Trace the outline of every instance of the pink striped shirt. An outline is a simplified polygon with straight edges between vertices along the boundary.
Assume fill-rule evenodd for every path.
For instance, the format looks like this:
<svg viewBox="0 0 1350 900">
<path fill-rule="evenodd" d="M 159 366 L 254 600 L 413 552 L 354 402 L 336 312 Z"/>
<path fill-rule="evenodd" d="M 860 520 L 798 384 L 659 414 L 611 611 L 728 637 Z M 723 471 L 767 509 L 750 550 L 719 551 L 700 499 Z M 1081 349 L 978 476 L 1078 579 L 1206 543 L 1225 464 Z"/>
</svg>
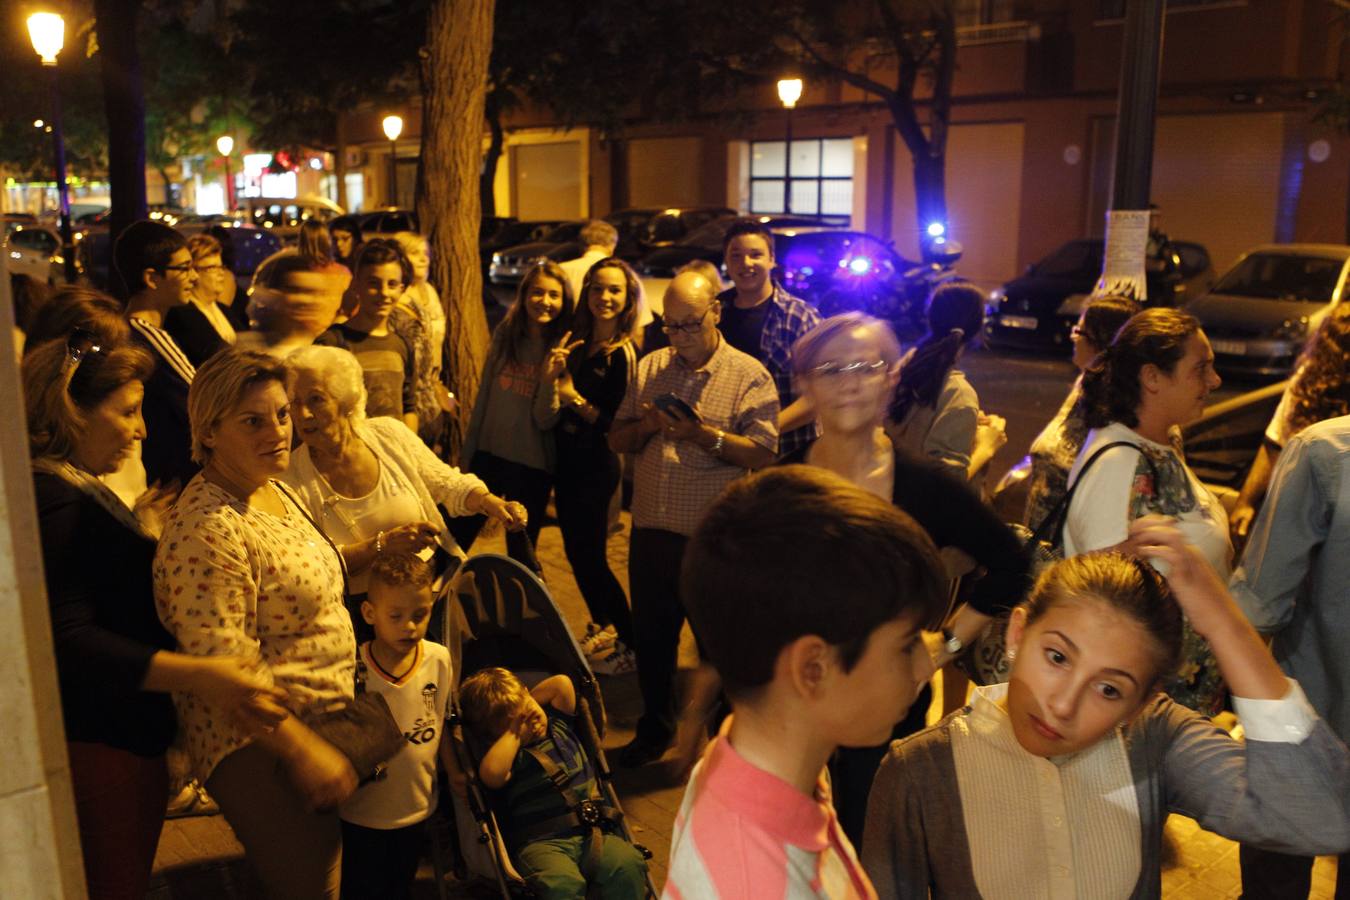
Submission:
<svg viewBox="0 0 1350 900">
<path fill-rule="evenodd" d="M 836 817 L 824 772 L 813 797 L 808 797 L 787 782 L 749 763 L 727 741 L 731 721 L 729 717 L 693 771 L 674 825 L 669 873 L 662 896 L 671 900 L 737 900 L 741 898 L 827 898 L 831 900 L 875 900 L 876 895 Z"/>
</svg>

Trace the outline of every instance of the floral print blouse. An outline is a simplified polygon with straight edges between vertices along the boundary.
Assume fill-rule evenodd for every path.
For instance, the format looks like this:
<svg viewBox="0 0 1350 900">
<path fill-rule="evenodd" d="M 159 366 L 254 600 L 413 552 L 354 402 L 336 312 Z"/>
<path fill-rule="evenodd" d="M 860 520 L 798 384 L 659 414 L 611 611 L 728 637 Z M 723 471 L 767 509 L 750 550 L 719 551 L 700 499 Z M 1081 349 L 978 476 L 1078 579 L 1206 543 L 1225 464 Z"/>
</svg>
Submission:
<svg viewBox="0 0 1350 900">
<path fill-rule="evenodd" d="M 177 640 L 179 651 L 195 655 L 239 655 L 258 659 L 265 678 L 288 692 L 287 708 L 302 721 L 339 707 L 353 698 L 355 645 L 351 619 L 343 604 L 344 584 L 340 558 L 284 489 L 272 483 L 287 510 L 279 517 L 249 506 L 199 475 L 190 482 L 167 519 L 155 556 L 154 575 L 155 596 L 160 618 Z M 175 695 L 181 731 L 197 777 L 204 781 L 223 758 L 249 742 L 227 713 L 191 695 Z"/>
<path fill-rule="evenodd" d="M 1077 380 L 1057 413 L 1043 429 L 1031 445 L 1030 454 L 1032 466 L 1023 523 L 1034 532 L 1066 494 L 1068 476 L 1089 429 L 1076 408 L 1081 392 L 1081 380 Z"/>
</svg>

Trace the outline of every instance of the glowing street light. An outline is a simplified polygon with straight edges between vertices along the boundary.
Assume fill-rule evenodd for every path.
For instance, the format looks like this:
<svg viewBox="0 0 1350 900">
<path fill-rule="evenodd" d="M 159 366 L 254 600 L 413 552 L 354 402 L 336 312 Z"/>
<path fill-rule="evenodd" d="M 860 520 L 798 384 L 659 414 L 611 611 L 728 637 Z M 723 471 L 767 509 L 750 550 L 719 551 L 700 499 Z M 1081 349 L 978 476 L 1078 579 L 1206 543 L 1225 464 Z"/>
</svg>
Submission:
<svg viewBox="0 0 1350 900">
<path fill-rule="evenodd" d="M 64 19 L 57 13 L 36 13 L 28 17 L 27 23 L 33 48 L 39 55 L 44 66 L 56 66 L 57 58 L 64 45 Z"/>
<path fill-rule="evenodd" d="M 232 213 L 234 208 L 233 184 L 230 161 L 230 157 L 235 143 L 234 139 L 230 134 L 220 135 L 216 142 L 216 147 L 223 159 L 225 174 L 226 213 Z"/>
<path fill-rule="evenodd" d="M 64 45 L 64 20 L 59 14 L 43 12 L 30 15 L 27 22 L 31 43 L 44 68 L 50 68 L 52 114 L 50 126 L 41 124 L 41 120 L 35 121 L 35 125 L 53 133 L 55 164 L 60 214 L 60 229 L 64 270 L 67 282 L 72 283 L 76 280 L 75 251 L 70 219 L 69 194 L 67 185 L 58 76 L 57 58 Z"/>
<path fill-rule="evenodd" d="M 789 215 L 792 211 L 791 204 L 792 186 L 791 182 L 792 130 L 792 112 L 801 96 L 803 91 L 803 81 L 799 78 L 780 79 L 777 83 L 778 95 L 786 110 L 785 169 L 785 185 L 784 212 Z"/>
<path fill-rule="evenodd" d="M 403 129 L 403 120 L 401 116 L 395 115 L 388 115 L 381 121 L 384 133 L 390 142 L 390 152 L 388 206 L 397 206 L 397 147 L 396 142 Z"/>
</svg>

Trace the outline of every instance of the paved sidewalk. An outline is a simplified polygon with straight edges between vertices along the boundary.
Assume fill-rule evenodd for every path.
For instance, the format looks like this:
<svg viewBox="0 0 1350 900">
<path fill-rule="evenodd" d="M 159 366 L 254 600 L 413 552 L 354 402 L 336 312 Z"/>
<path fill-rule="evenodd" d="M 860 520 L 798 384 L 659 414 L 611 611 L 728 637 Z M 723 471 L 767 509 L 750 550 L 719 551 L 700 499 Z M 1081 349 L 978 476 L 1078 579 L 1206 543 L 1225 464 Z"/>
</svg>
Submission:
<svg viewBox="0 0 1350 900">
<path fill-rule="evenodd" d="M 172 820 L 166 824 L 156 860 L 156 877 L 150 900 L 253 900 L 254 896 L 238 843 L 221 816 Z M 1241 896 L 1236 844 L 1200 829 L 1192 820 L 1173 816 L 1167 830 L 1176 853 L 1163 874 L 1163 896 L 1171 900 L 1227 900 Z M 682 786 L 673 783 L 659 764 L 635 771 L 616 769 L 616 783 L 636 840 L 653 851 L 652 872 L 658 888 L 665 880 L 671 829 L 682 794 Z M 548 525 L 542 532 L 537 551 L 550 589 L 575 632 L 581 632 L 587 619 L 585 607 L 564 557 L 558 528 Z M 635 676 L 601 677 L 611 727 L 604 743 L 608 749 L 624 745 L 631 737 L 641 706 Z M 628 515 L 623 514 L 624 530 L 610 537 L 609 552 L 611 563 L 621 582 L 627 587 Z M 1329 900 L 1334 896 L 1335 860 L 1320 858 L 1314 871 L 1312 899 Z M 430 867 L 424 864 L 414 895 L 420 899 L 437 897 Z M 448 895 L 458 898 L 493 896 L 495 892 L 480 885 L 457 885 Z M 693 644 L 686 629 L 681 648 L 681 666 L 690 667 L 695 663 Z M 501 535 L 482 539 L 475 549 L 480 552 L 503 552 Z"/>
</svg>

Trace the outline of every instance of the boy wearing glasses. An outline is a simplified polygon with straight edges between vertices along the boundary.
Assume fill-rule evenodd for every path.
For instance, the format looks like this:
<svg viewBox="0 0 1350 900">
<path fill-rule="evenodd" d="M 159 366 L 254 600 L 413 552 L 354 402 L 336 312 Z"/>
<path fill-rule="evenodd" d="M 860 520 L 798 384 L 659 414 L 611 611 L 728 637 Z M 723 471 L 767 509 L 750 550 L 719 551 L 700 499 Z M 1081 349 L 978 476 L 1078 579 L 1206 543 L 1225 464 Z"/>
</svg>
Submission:
<svg viewBox="0 0 1350 900">
<path fill-rule="evenodd" d="M 183 236 L 168 226 L 148 220 L 133 223 L 118 238 L 113 251 L 113 262 L 128 294 L 126 311 L 135 339 L 157 359 L 154 373 L 146 383 L 143 411 L 147 435 L 143 443 L 142 456 L 148 483 L 186 483 L 199 469 L 190 459 L 190 430 L 187 412 L 187 394 L 196 370 L 184 351 L 164 327 L 168 312 L 189 302 L 198 281 L 192 255 Z"/>
<path fill-rule="evenodd" d="M 731 346 L 718 331 L 720 312 L 715 286 L 697 272 L 678 273 L 665 294 L 663 328 L 672 344 L 642 358 L 608 436 L 614 452 L 637 454 L 632 510 L 633 520 L 629 567 L 636 653 L 644 708 L 635 739 L 618 755 L 622 766 L 640 766 L 660 758 L 673 741 L 675 722 L 673 694 L 679 635 L 686 614 L 679 595 L 679 571 L 685 545 L 704 512 L 727 485 L 750 470 L 772 464 L 777 448 L 778 393 L 770 375 L 757 360 Z"/>
</svg>

